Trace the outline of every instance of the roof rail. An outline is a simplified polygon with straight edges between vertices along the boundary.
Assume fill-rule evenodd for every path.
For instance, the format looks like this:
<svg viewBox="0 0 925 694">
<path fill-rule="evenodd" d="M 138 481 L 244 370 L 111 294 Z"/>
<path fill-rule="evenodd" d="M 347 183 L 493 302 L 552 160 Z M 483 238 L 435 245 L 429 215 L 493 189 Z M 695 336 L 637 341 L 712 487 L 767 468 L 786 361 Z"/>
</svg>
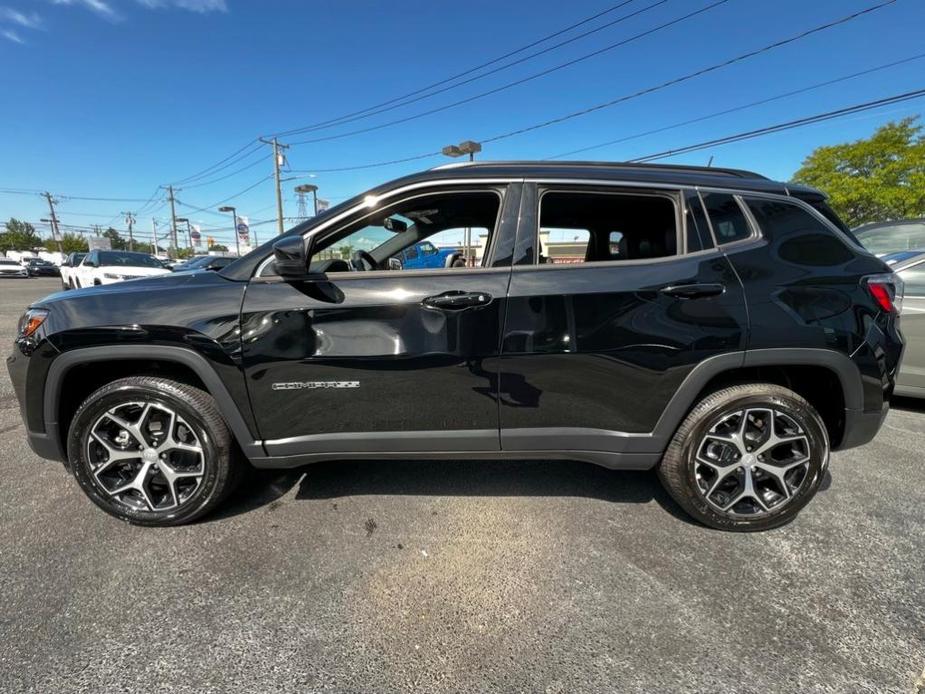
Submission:
<svg viewBox="0 0 925 694">
<path fill-rule="evenodd" d="M 582 161 L 562 160 L 515 160 L 505 161 L 483 160 L 471 162 L 454 162 L 434 167 L 429 170 L 439 170 L 452 168 L 467 167 L 487 168 L 494 166 L 518 166 L 577 167 L 646 170 L 669 170 L 681 173 L 686 172 L 701 174 L 711 174 L 741 178 L 769 180 L 765 176 L 749 170 L 721 167 L 630 162 Z"/>
</svg>

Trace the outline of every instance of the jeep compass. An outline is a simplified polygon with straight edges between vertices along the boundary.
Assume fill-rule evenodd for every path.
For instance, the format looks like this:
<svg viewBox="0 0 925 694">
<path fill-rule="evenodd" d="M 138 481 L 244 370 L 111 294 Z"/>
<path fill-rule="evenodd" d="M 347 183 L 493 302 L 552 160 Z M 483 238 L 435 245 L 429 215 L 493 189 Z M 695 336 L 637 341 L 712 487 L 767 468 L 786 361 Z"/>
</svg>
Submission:
<svg viewBox="0 0 925 694">
<path fill-rule="evenodd" d="M 655 470 L 670 495 L 698 522 L 728 530 L 765 530 L 791 521 L 820 488 L 832 452 L 871 441 L 886 416 L 903 347 L 898 322 L 902 285 L 887 265 L 864 249 L 813 188 L 774 182 L 752 172 L 711 168 L 578 162 L 497 162 L 439 168 L 393 181 L 328 210 L 216 272 L 181 273 L 56 294 L 34 303 L 23 316 L 9 366 L 31 447 L 39 456 L 64 461 L 91 501 L 118 518 L 144 525 L 184 524 L 213 510 L 231 491 L 242 467 L 285 468 L 338 459 L 567 459 L 618 469 Z M 425 241 L 438 248 L 465 248 L 467 264 L 416 268 L 402 254 Z"/>
</svg>

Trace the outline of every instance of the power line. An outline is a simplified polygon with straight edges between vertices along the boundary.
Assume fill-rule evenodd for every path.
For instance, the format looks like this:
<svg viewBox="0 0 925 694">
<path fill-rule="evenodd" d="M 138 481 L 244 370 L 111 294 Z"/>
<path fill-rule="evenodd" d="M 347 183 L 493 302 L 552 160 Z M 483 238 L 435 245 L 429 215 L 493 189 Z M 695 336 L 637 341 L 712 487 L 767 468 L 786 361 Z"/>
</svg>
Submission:
<svg viewBox="0 0 925 694">
<path fill-rule="evenodd" d="M 636 0 L 626 0 L 571 25 L 491 60 L 403 95 L 372 106 L 331 119 L 306 126 L 312 128 L 328 124 L 382 107 L 407 98 L 467 75 L 506 59 L 574 29 L 597 19 Z M 275 133 L 279 137 L 292 134 L 292 130 Z"/>
<path fill-rule="evenodd" d="M 817 26 L 786 38 L 690 73 L 587 108 L 514 130 L 489 137 L 475 138 L 482 143 L 491 143 L 558 124 L 653 93 L 725 68 L 801 40 L 826 30 L 845 24 L 896 2 L 896 0 L 886 0 L 876 5 L 832 21 Z M 440 150 L 403 158 L 357 165 L 323 169 L 313 169 L 312 172 L 327 173 L 342 172 L 374 168 L 440 156 Z"/>
<path fill-rule="evenodd" d="M 214 208 L 222 204 L 238 197 L 250 191 L 271 178 L 271 175 L 261 177 L 258 181 L 239 192 L 204 207 L 196 207 L 183 202 L 178 199 L 175 201 L 179 204 L 194 212 L 215 212 Z"/>
<path fill-rule="evenodd" d="M 925 88 L 855 105 L 757 129 L 743 132 L 649 155 L 629 160 L 631 162 L 647 162 L 671 157 L 708 148 L 754 138 L 765 135 L 784 131 L 874 109 L 883 106 L 913 100 L 925 96 Z"/>
<path fill-rule="evenodd" d="M 187 190 L 200 187 L 208 186 L 221 181 L 232 177 L 252 168 L 258 164 L 265 163 L 266 159 L 266 155 L 261 157 L 243 167 L 223 176 L 203 182 L 198 182 L 191 185 L 184 185 L 182 189 Z"/>
<path fill-rule="evenodd" d="M 215 172 L 219 166 L 225 164 L 241 153 L 259 143 L 255 137 L 245 145 L 220 161 L 196 173 L 174 182 L 174 185 L 181 185 Z"/>
<path fill-rule="evenodd" d="M 549 159 L 557 159 L 616 144 L 663 132 L 737 112 L 793 96 L 810 92 L 825 87 L 925 58 L 925 52 L 910 57 L 804 87 L 755 101 L 702 116 L 661 127 L 640 132 L 604 142 L 591 145 L 550 156 Z"/>
<path fill-rule="evenodd" d="M 450 84 L 446 83 L 500 61 L 500 58 L 451 78 L 434 84 L 405 96 L 390 100 L 376 107 L 371 107 L 346 116 L 286 131 L 278 135 L 289 135 L 325 129 L 364 119 L 403 107 L 479 80 L 551 52 L 651 10 L 671 0 L 657 0 L 647 6 L 553 45 L 470 78 Z M 629 4 L 636 0 L 627 0 L 607 10 L 609 12 Z M 508 57 L 525 49 L 520 49 L 504 56 Z M 542 43 L 549 38 L 533 43 Z M 564 30 L 552 36 L 558 35 L 568 30 Z M 441 87 L 433 91 L 428 91 L 436 87 Z"/>
<path fill-rule="evenodd" d="M 711 4 L 640 33 L 592 52 L 528 76 L 500 86 L 445 105 L 373 126 L 334 135 L 295 141 L 290 144 L 294 145 L 315 143 L 339 139 L 369 132 L 404 123 L 453 108 L 506 90 L 534 80 L 623 46 L 695 17 L 730 1 L 728 0 L 715 0 Z M 897 1 L 887 0 L 886 5 Z"/>
</svg>

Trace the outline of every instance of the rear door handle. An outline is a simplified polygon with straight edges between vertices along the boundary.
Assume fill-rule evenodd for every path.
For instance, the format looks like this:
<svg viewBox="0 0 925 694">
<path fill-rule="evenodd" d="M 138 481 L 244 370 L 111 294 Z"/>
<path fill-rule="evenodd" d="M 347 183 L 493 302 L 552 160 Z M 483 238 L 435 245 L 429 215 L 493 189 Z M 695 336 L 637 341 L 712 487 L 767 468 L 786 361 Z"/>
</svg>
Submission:
<svg viewBox="0 0 925 694">
<path fill-rule="evenodd" d="M 425 298 L 422 302 L 425 306 L 443 310 L 460 310 L 472 307 L 481 306 L 489 304 L 492 299 L 491 295 L 486 292 L 460 292 L 448 292 L 438 295 Z"/>
<path fill-rule="evenodd" d="M 663 294 L 677 298 L 683 299 L 706 298 L 721 295 L 725 290 L 725 285 L 717 283 L 703 283 L 701 284 L 694 284 L 672 285 L 661 288 L 659 291 Z"/>
</svg>

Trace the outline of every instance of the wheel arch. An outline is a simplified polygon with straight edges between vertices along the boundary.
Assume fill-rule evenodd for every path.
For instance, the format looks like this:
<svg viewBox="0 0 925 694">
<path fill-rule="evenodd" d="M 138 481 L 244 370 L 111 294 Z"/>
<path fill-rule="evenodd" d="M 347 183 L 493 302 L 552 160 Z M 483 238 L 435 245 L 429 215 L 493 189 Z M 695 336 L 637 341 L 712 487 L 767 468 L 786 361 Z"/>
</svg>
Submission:
<svg viewBox="0 0 925 694">
<path fill-rule="evenodd" d="M 845 434 L 846 410 L 863 410 L 863 389 L 859 370 L 847 355 L 834 350 L 814 348 L 773 348 L 718 355 L 700 363 L 688 375 L 663 413 L 653 433 L 657 439 L 667 444 L 682 421 L 703 397 L 716 390 L 730 385 L 753 382 L 770 382 L 790 388 L 808 400 L 819 412 L 825 422 L 833 448 L 838 448 Z"/>
<path fill-rule="evenodd" d="M 121 345 L 80 348 L 65 352 L 56 357 L 50 366 L 45 382 L 43 411 L 46 433 L 59 447 L 62 459 L 67 458 L 65 441 L 71 418 L 79 405 L 87 395 L 101 385 L 127 375 L 158 374 L 201 388 L 213 396 L 222 417 L 246 457 L 265 455 L 261 444 L 254 436 L 225 385 L 205 357 L 188 348 L 163 345 Z M 105 375 L 96 374 L 86 379 L 86 368 L 101 362 L 108 363 Z M 77 388 L 70 396 L 67 391 L 68 386 Z"/>
</svg>

